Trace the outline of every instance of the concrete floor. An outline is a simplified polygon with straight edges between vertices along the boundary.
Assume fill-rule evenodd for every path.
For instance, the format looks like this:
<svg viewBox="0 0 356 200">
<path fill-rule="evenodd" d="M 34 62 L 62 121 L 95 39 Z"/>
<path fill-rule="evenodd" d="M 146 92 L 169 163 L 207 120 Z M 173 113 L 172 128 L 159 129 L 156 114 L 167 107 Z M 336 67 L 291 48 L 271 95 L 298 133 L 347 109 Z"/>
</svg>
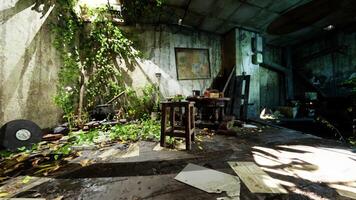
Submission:
<svg viewBox="0 0 356 200">
<path fill-rule="evenodd" d="M 210 194 L 174 180 L 174 178 L 188 163 L 192 163 L 234 175 L 236 175 L 226 161 L 250 161 L 254 162 L 286 188 L 290 194 L 284 195 L 274 195 L 254 194 L 249 191 L 243 183 L 241 187 L 240 199 L 349 199 L 356 196 L 356 155 L 355 150 L 346 147 L 335 141 L 327 140 L 288 129 L 268 128 L 250 129 L 241 130 L 237 136 L 209 135 L 200 135 L 194 144 L 192 151 L 165 149 L 159 149 L 156 142 L 140 142 L 131 148 L 126 157 L 121 154 L 113 153 L 103 159 L 98 159 L 98 155 L 105 151 L 109 153 L 114 152 L 115 146 L 99 151 L 90 150 L 83 152 L 82 156 L 73 161 L 71 167 L 78 168 L 78 163 L 84 160 L 91 159 L 92 164 L 61 176 L 21 193 L 16 197 L 42 197 L 48 199 L 138 199 L 214 199 L 227 196 L 223 194 Z"/>
</svg>

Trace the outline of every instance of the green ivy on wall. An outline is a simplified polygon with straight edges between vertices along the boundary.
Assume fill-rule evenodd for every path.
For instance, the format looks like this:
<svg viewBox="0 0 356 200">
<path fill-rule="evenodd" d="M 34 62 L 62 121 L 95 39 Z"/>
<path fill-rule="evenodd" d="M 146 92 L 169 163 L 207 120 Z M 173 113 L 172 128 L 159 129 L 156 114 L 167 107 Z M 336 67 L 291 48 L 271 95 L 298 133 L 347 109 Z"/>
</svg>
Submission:
<svg viewBox="0 0 356 200">
<path fill-rule="evenodd" d="M 148 94 L 143 93 L 148 97 L 138 97 L 136 93 L 125 84 L 125 79 L 122 69 L 118 66 L 117 59 L 123 60 L 127 64 L 135 64 L 136 60 L 139 56 L 139 52 L 133 48 L 133 43 L 125 34 L 120 26 L 113 21 L 113 16 L 108 6 L 100 8 L 91 9 L 85 6 L 78 6 L 78 0 L 57 0 L 55 3 L 55 17 L 52 28 L 55 35 L 55 40 L 54 44 L 60 53 L 62 64 L 59 74 L 59 83 L 57 87 L 57 94 L 55 98 L 55 103 L 63 109 L 64 117 L 71 124 L 81 124 L 88 120 L 88 111 L 96 105 L 104 103 L 122 91 L 127 91 L 128 101 L 137 103 L 128 103 L 124 110 L 132 117 L 142 117 L 140 113 L 147 111 L 142 105 L 148 105 L 152 95 L 152 91 Z M 125 0 L 123 3 L 125 20 L 127 23 L 134 22 L 136 18 L 152 15 L 152 13 L 162 5 L 162 0 L 157 0 L 153 1 L 147 0 Z M 152 90 L 157 93 L 156 87 L 149 86 L 144 90 Z"/>
</svg>

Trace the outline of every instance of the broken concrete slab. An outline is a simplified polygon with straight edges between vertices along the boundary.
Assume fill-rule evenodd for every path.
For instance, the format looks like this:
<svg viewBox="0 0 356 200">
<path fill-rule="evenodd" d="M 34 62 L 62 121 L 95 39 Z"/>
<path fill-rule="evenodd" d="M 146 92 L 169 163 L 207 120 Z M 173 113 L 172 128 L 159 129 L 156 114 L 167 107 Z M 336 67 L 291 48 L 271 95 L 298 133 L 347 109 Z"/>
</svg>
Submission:
<svg viewBox="0 0 356 200">
<path fill-rule="evenodd" d="M 238 177 L 234 176 L 214 170 L 192 164 L 188 164 L 174 179 L 181 182 L 210 193 L 221 193 L 225 191 L 230 199 L 239 199 L 240 193 L 240 181 Z"/>
</svg>

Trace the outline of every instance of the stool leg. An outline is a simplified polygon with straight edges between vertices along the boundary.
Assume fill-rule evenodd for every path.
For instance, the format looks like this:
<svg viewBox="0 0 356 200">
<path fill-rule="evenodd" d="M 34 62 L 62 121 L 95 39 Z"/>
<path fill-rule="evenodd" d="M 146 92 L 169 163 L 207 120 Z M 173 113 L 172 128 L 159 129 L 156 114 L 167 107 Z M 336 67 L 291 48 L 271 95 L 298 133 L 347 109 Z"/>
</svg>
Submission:
<svg viewBox="0 0 356 200">
<path fill-rule="evenodd" d="M 160 146 L 164 147 L 165 146 L 165 142 L 166 126 L 166 120 L 167 122 L 166 115 L 166 108 L 167 108 L 163 103 L 162 108 L 161 124 L 161 129 L 160 142 Z"/>
<path fill-rule="evenodd" d="M 190 132 L 192 131 L 190 131 L 191 125 L 190 117 L 190 113 L 189 110 L 190 112 L 189 104 L 185 106 L 185 121 L 186 119 L 185 131 L 186 147 L 187 150 L 191 150 L 191 136 Z"/>
</svg>

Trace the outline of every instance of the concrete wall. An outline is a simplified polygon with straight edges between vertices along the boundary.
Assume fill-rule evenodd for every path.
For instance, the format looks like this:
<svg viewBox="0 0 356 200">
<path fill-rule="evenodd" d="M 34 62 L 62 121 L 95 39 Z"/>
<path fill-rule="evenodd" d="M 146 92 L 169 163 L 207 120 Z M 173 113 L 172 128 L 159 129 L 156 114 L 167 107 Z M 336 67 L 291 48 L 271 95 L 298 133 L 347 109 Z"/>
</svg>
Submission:
<svg viewBox="0 0 356 200">
<path fill-rule="evenodd" d="M 250 86 L 249 103 L 253 105 L 248 106 L 248 117 L 255 117 L 259 116 L 260 110 L 260 66 L 252 63 L 252 54 L 253 56 L 251 41 L 253 37 L 255 37 L 256 33 L 251 32 L 244 30 L 236 29 L 236 63 L 237 69 L 236 71 L 237 75 L 241 75 L 244 72 L 246 72 L 246 75 L 251 75 Z"/>
<path fill-rule="evenodd" d="M 53 8 L 40 8 L 36 11 L 32 8 L 36 5 L 35 0 L 10 0 L 2 4 L 0 15 L 1 19 L 0 30 L 1 37 L 0 54 L 0 124 L 13 119 L 23 118 L 33 120 L 43 128 L 55 125 L 60 120 L 60 112 L 53 102 L 53 97 L 56 93 L 57 75 L 60 66 L 60 62 L 55 50 L 52 45 L 53 40 L 47 22 Z M 158 83 L 155 73 L 161 73 L 160 89 L 164 96 L 172 96 L 177 94 L 190 95 L 194 89 L 203 91 L 210 86 L 213 80 L 221 69 L 222 61 L 222 40 L 221 36 L 204 32 L 192 31 L 164 26 L 146 26 L 142 27 L 129 28 L 129 32 L 134 34 L 138 44 L 137 49 L 144 54 L 145 59 L 139 60 L 137 65 L 129 65 L 121 60 L 118 60 L 121 67 L 125 69 L 124 74 L 128 85 L 138 89 L 149 83 Z M 237 76 L 244 72 L 251 77 L 249 102 L 253 105 L 249 105 L 249 117 L 255 117 L 259 115 L 261 105 L 261 97 L 276 105 L 275 93 L 261 93 L 261 90 L 273 88 L 277 91 L 278 79 L 274 72 L 267 71 L 252 63 L 252 55 L 251 40 L 257 34 L 244 30 L 237 29 L 229 34 L 237 42 L 234 42 L 235 61 L 237 68 Z M 177 73 L 174 47 L 189 48 L 205 48 L 209 50 L 211 78 L 198 80 L 177 80 Z"/>
<path fill-rule="evenodd" d="M 267 107 L 271 108 L 283 105 L 285 101 L 285 76 L 282 72 L 261 66 L 260 71 L 260 99 L 262 108 Z M 277 64 L 281 66 L 283 65 L 282 52 L 282 48 L 275 46 L 267 45 L 267 43 L 264 47 L 264 62 L 269 63 L 273 63 Z"/>
<path fill-rule="evenodd" d="M 59 61 L 55 50 L 52 46 L 52 39 L 48 25 L 46 24 L 53 8 L 49 7 L 45 8 L 40 6 L 37 11 L 34 9 L 37 5 L 34 0 L 7 0 L 1 2 L 0 13 L 0 97 L 0 126 L 8 121 L 16 119 L 27 119 L 32 120 L 37 123 L 42 127 L 49 127 L 55 125 L 59 118 L 59 111 L 53 102 L 53 97 L 56 92 L 57 75 L 59 67 Z"/>
<path fill-rule="evenodd" d="M 325 96 L 331 97 L 342 96 L 350 94 L 350 90 L 337 86 L 343 81 L 356 76 L 356 33 L 339 33 L 324 37 L 320 37 L 298 46 L 294 47 L 294 61 L 298 70 L 310 83 L 314 82 L 314 86 L 320 90 Z M 306 90 L 300 89 L 297 90 L 300 96 Z M 296 88 L 303 87 L 297 84 Z M 300 60 L 305 60 L 305 62 L 300 62 Z"/>
<path fill-rule="evenodd" d="M 217 35 L 200 32 L 195 32 L 176 29 L 164 26 L 153 27 L 149 26 L 148 26 L 131 29 L 130 32 L 137 34 L 138 48 L 144 55 L 145 59 L 138 61 L 138 65 L 130 69 L 126 68 L 127 75 L 130 77 L 129 84 L 136 88 L 142 87 L 148 83 L 157 83 L 156 73 L 162 73 L 160 86 L 161 92 L 164 96 L 172 96 L 177 94 L 190 95 L 192 94 L 192 90 L 200 90 L 203 92 L 206 88 L 210 87 L 214 77 L 217 75 L 221 67 L 221 37 Z M 175 55 L 175 47 L 186 48 L 201 48 L 209 50 L 211 77 L 210 79 L 190 80 L 177 80 L 177 75 Z"/>
<path fill-rule="evenodd" d="M 14 119 L 27 119 L 32 120 L 44 128 L 56 125 L 60 120 L 60 111 L 55 105 L 52 98 L 56 95 L 57 75 L 61 64 L 56 51 L 52 45 L 53 41 L 48 24 L 48 20 L 53 9 L 40 7 L 37 11 L 33 8 L 37 5 L 35 0 L 10 0 L 1 4 L 0 18 L 1 16 L 0 33 L 1 37 L 0 48 L 0 125 Z M 136 35 L 139 49 L 147 59 L 138 60 L 138 65 L 132 66 L 124 62 L 119 63 L 126 69 L 126 78 L 128 85 L 138 89 L 149 83 L 158 83 L 154 73 L 162 73 L 160 88 L 164 96 L 171 96 L 177 94 L 190 95 L 193 89 L 205 90 L 209 86 L 221 67 L 221 45 L 220 36 L 197 32 L 172 30 L 167 27 L 146 27 L 131 29 Z M 208 48 L 210 56 L 211 74 L 211 79 L 177 81 L 174 47 L 193 48 Z"/>
<path fill-rule="evenodd" d="M 284 64 L 283 61 L 283 49 L 281 47 L 269 45 L 270 44 L 265 44 L 264 47 L 264 62 L 269 63 L 275 63 L 282 66 Z"/>
<path fill-rule="evenodd" d="M 249 101 L 250 105 L 248 111 L 248 117 L 258 117 L 262 107 L 273 107 L 285 104 L 284 103 L 285 94 L 283 84 L 283 74 L 274 70 L 269 69 L 252 63 L 252 55 L 254 54 L 252 51 L 252 40 L 256 35 L 256 33 L 241 29 L 235 29 L 224 36 L 224 47 L 231 50 L 226 52 L 223 56 L 224 64 L 224 71 L 229 71 L 232 66 L 237 65 L 236 75 L 242 75 L 243 72 L 251 76 Z M 263 51 L 264 59 L 272 63 L 282 64 L 282 50 L 281 48 L 264 45 Z M 231 35 L 235 36 L 231 40 Z M 233 65 L 230 60 L 234 60 Z M 231 52 L 235 53 L 234 56 Z"/>
</svg>

